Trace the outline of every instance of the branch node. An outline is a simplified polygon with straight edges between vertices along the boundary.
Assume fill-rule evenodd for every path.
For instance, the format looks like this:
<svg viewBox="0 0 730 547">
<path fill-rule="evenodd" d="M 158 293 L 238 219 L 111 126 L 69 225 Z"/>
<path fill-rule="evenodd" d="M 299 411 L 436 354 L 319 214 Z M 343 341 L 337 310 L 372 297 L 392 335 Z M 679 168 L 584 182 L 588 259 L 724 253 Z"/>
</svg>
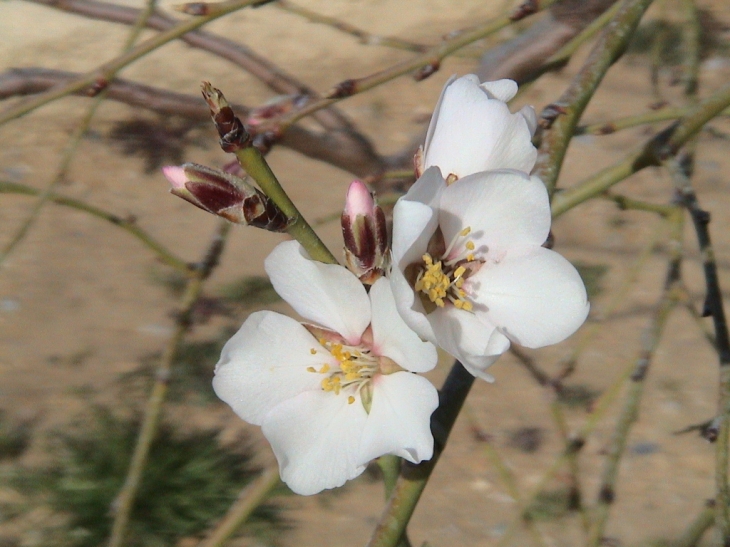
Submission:
<svg viewBox="0 0 730 547">
<path fill-rule="evenodd" d="M 356 93 L 357 91 L 357 80 L 353 79 L 348 79 L 339 83 L 333 87 L 330 91 L 326 93 L 325 98 L 328 99 L 338 99 L 348 97 Z"/>
<path fill-rule="evenodd" d="M 440 69 L 440 60 L 436 59 L 423 66 L 417 70 L 413 73 L 413 77 L 415 81 L 422 81 L 433 75 L 435 73 Z"/>
</svg>

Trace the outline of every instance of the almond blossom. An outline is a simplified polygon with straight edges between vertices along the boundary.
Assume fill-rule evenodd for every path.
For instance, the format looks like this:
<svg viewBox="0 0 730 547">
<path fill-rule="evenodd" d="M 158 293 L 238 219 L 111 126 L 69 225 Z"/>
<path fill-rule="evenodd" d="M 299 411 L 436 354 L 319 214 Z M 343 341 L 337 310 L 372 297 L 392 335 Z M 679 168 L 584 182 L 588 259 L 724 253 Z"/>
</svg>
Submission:
<svg viewBox="0 0 730 547">
<path fill-rule="evenodd" d="M 390 285 L 386 278 L 377 279 L 368 293 L 357 277 L 342 266 L 313 262 L 297 242 L 291 241 L 278 245 L 265 262 L 265 268 L 276 291 L 311 325 L 271 311 L 253 313 L 225 346 L 216 369 L 213 385 L 216 392 L 243 420 L 261 427 L 279 463 L 281 477 L 295 493 L 307 495 L 339 486 L 361 474 L 370 460 L 385 454 L 394 454 L 415 463 L 432 458 L 433 439 L 430 429 L 430 416 L 438 405 L 438 393 L 429 380 L 412 373 L 428 371 L 436 365 L 437 355 L 434 345 L 423 341 L 407 327 L 396 310 Z"/>
<path fill-rule="evenodd" d="M 399 199 L 394 208 L 391 279 L 397 307 L 406 323 L 425 339 L 437 344 L 460 360 L 471 373 L 486 379 L 492 379 L 484 370 L 514 342 L 527 347 L 535 348 L 559 342 L 571 335 L 585 321 L 589 308 L 585 287 L 576 269 L 559 254 L 542 246 L 550 230 L 551 216 L 547 191 L 539 179 L 516 170 L 484 171 L 465 176 L 448 186 L 437 166 L 427 169 L 406 195 Z"/>
<path fill-rule="evenodd" d="M 532 107 L 527 106 L 512 115 L 506 103 L 515 96 L 518 88 L 514 81 L 505 79 L 480 84 L 477 75 L 469 74 L 457 79 L 451 78 L 444 87 L 430 123 L 424 147 L 417 160 L 418 175 L 432 166 L 438 166 L 444 178 L 458 178 L 478 172 L 497 169 L 515 169 L 529 174 L 535 164 L 537 152 L 531 141 L 536 128 L 536 116 Z"/>
</svg>

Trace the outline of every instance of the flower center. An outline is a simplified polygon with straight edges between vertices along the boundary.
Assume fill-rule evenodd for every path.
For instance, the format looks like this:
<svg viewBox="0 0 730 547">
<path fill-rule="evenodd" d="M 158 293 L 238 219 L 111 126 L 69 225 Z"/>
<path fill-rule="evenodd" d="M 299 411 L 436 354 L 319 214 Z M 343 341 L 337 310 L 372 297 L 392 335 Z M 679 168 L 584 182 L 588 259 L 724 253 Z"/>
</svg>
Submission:
<svg viewBox="0 0 730 547">
<path fill-rule="evenodd" d="M 481 261 L 477 260 L 474 255 L 475 245 L 473 241 L 467 237 L 471 231 L 471 227 L 466 227 L 457 234 L 436 261 L 429 251 L 422 256 L 423 263 L 419 266 L 414 286 L 415 291 L 420 293 L 429 299 L 424 304 L 431 303 L 438 307 L 444 307 L 449 301 L 458 309 L 469 311 L 473 310 L 473 303 L 468 297 L 466 292 L 462 287 L 470 274 L 481 265 Z M 454 253 L 454 248 L 459 251 Z"/>
<path fill-rule="evenodd" d="M 358 394 L 366 410 L 369 411 L 372 398 L 372 390 L 371 381 L 374 375 L 380 371 L 380 357 L 373 355 L 370 350 L 361 345 L 353 346 L 320 338 L 319 342 L 338 362 L 338 368 L 332 367 L 326 363 L 318 369 L 308 366 L 307 371 L 325 375 L 321 382 L 322 389 L 327 392 L 332 392 L 337 395 L 344 390 L 348 393 L 348 403 L 353 404 Z M 315 355 L 318 351 L 313 348 L 309 351 Z"/>
</svg>

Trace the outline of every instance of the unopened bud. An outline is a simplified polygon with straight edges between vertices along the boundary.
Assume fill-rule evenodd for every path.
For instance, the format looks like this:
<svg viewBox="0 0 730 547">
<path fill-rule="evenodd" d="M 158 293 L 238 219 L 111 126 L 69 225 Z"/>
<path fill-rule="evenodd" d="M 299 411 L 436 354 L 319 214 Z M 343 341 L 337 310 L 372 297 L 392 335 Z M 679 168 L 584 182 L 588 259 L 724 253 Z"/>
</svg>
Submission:
<svg viewBox="0 0 730 547">
<path fill-rule="evenodd" d="M 170 192 L 200 208 L 208 212 L 224 218 L 234 223 L 248 225 L 276 232 L 284 232 L 289 224 L 289 220 L 268 197 L 246 180 L 224 171 L 192 163 L 187 163 L 180 166 L 168 166 L 161 169 L 172 186 Z"/>
<path fill-rule="evenodd" d="M 348 190 L 345 207 L 341 219 L 341 223 L 345 248 L 345 258 L 347 267 L 365 284 L 372 284 L 386 273 L 389 263 L 388 240 L 385 216 L 382 208 L 378 206 L 373 195 L 361 181 L 353 181 Z"/>
</svg>

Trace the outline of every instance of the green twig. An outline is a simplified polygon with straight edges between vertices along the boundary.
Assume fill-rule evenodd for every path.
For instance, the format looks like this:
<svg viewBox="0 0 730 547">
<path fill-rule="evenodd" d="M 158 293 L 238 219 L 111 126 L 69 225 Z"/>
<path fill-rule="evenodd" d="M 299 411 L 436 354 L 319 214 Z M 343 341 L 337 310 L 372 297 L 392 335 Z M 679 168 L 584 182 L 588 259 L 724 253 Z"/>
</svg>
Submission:
<svg viewBox="0 0 730 547">
<path fill-rule="evenodd" d="M 655 213 L 665 218 L 672 215 L 676 210 L 676 206 L 664 204 L 658 204 L 646 202 L 611 192 L 604 192 L 603 197 L 616 203 L 621 210 L 635 210 Z"/>
<path fill-rule="evenodd" d="M 86 202 L 51 192 L 47 198 L 51 202 L 78 210 L 86 212 L 98 218 L 105 220 L 129 233 L 157 254 L 158 258 L 167 264 L 183 272 L 190 272 L 190 265 L 173 253 L 138 226 L 133 219 L 127 219 L 91 205 Z M 12 182 L 0 181 L 0 193 L 16 194 L 34 196 L 40 195 L 41 191 L 32 187 Z"/>
<path fill-rule="evenodd" d="M 648 166 L 660 165 L 661 161 L 673 155 L 709 121 L 730 105 L 730 84 L 727 84 L 706 99 L 691 108 L 686 116 L 629 154 L 626 158 L 603 170 L 575 186 L 555 194 L 552 203 L 552 216 L 556 218 L 579 204 L 599 195 L 631 175 Z"/>
<path fill-rule="evenodd" d="M 610 121 L 580 126 L 576 127 L 574 135 L 590 134 L 601 135 L 608 135 L 620 130 L 635 127 L 641 125 L 676 119 L 680 118 L 688 114 L 692 110 L 693 105 L 682 107 L 671 107 L 663 108 L 636 115 L 629 116 Z M 721 114 L 726 115 L 730 114 L 730 110 L 724 110 Z"/>
<path fill-rule="evenodd" d="M 227 513 L 207 538 L 199 543 L 198 547 L 221 547 L 247 520 L 256 509 L 280 483 L 278 467 L 273 466 L 264 470 L 258 478 L 242 490 L 238 498 L 229 509 Z"/>
<path fill-rule="evenodd" d="M 714 512 L 713 503 L 709 503 L 690 524 L 680 537 L 669 544 L 669 547 L 696 547 L 705 533 L 714 523 Z"/>
<path fill-rule="evenodd" d="M 202 93 L 211 111 L 212 118 L 221 138 L 220 144 L 223 150 L 235 155 L 244 171 L 256 181 L 263 192 L 281 211 L 290 221 L 286 231 L 303 246 L 312 259 L 326 263 L 337 264 L 337 261 L 298 210 L 279 182 L 260 151 L 253 146 L 251 138 L 241 120 L 235 115 L 221 91 L 205 81 L 202 85 Z"/>
<path fill-rule="evenodd" d="M 206 16 L 197 17 L 180 23 L 169 29 L 141 43 L 124 54 L 101 65 L 68 84 L 47 91 L 6 110 L 0 113 L 0 125 L 24 115 L 48 103 L 75 93 L 81 90 L 89 88 L 92 93 L 97 93 L 105 88 L 110 80 L 121 70 L 138 59 L 185 34 L 227 14 L 260 1 L 261 0 L 228 0 L 218 4 L 216 9 Z"/>
<path fill-rule="evenodd" d="M 623 0 L 620 7 L 597 41 L 583 67 L 569 87 L 555 104 L 548 106 L 542 114 L 544 124 L 550 127 L 542 137 L 538 158 L 534 173 L 541 178 L 551 194 L 554 192 L 565 154 L 577 123 L 587 105 L 609 68 L 624 51 L 633 33 L 645 11 L 653 0 Z"/>
<path fill-rule="evenodd" d="M 65 179 L 79 145 L 86 134 L 93 118 L 99 107 L 107 96 L 104 89 L 94 100 L 66 145 L 62 154 L 61 161 L 54 175 L 43 191 L 38 194 L 38 198 L 34 204 L 30 213 L 10 241 L 0 253 L 0 268 L 9 255 L 22 241 L 36 221 L 43 207 L 56 187 Z M 144 10 L 140 10 L 139 15 L 126 40 L 123 51 L 128 51 L 133 45 L 154 9 L 156 0 L 149 0 Z M 110 74 L 109 79 L 114 76 Z"/>
<path fill-rule="evenodd" d="M 157 370 L 154 384 L 146 407 L 145 414 L 126 479 L 112 506 L 113 521 L 109 547 L 121 547 L 124 543 L 124 536 L 144 470 L 151 445 L 156 435 L 163 404 L 167 394 L 172 368 L 177 357 L 180 345 L 185 334 L 190 327 L 193 310 L 202 292 L 205 281 L 218 263 L 232 224 L 226 221 L 221 221 L 201 261 L 196 267 L 194 273 L 187 283 L 176 318 L 175 330 L 166 347 Z"/>
<path fill-rule="evenodd" d="M 633 371 L 626 400 L 618 418 L 608 452 L 601 480 L 597 504 L 595 509 L 588 543 L 588 547 L 598 547 L 602 544 L 604 532 L 610 509 L 615 499 L 615 488 L 620 462 L 625 449 L 631 427 L 637 418 L 646 378 L 650 365 L 669 317 L 678 302 L 677 286 L 681 276 L 682 246 L 682 239 L 684 224 L 684 213 L 680 211 L 672 217 L 672 230 L 669 261 L 664 290 L 650 325 L 642 339 L 642 346 Z"/>
</svg>

